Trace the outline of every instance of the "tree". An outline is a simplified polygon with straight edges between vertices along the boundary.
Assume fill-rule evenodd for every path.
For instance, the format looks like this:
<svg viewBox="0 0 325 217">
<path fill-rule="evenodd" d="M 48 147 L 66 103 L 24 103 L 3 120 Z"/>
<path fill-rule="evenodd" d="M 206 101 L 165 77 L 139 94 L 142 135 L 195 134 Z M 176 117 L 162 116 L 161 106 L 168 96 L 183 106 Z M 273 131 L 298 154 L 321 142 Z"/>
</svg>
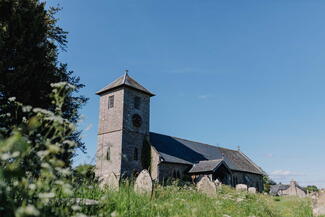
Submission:
<svg viewBox="0 0 325 217">
<path fill-rule="evenodd" d="M 263 177 L 264 191 L 265 192 L 269 193 L 270 191 L 271 184 L 272 185 L 276 185 L 276 181 L 275 183 L 268 175 L 264 175 Z"/>
<path fill-rule="evenodd" d="M 45 7 L 45 3 L 38 0 L 0 0 L 0 127 L 9 128 L 20 123 L 23 118 L 23 114 L 19 113 L 12 107 L 5 103 L 11 97 L 15 97 L 18 102 L 52 111 L 56 110 L 51 101 L 50 95 L 52 90 L 51 83 L 66 82 L 75 86 L 75 90 L 66 97 L 63 106 L 63 117 L 75 124 L 79 117 L 78 111 L 87 100 L 84 96 L 78 95 L 79 89 L 85 86 L 79 82 L 79 77 L 73 75 L 73 71 L 68 71 L 67 64 L 59 62 L 58 57 L 59 51 L 65 51 L 67 42 L 67 33 L 57 25 L 57 20 L 54 16 L 61 9 L 52 7 L 48 11 Z M 83 143 L 80 139 L 80 132 L 76 132 L 69 137 L 78 144 L 77 147 L 84 151 L 85 148 Z M 67 152 L 61 157 L 69 166 L 73 153 Z M 10 118 L 5 114 L 11 114 Z"/>
<path fill-rule="evenodd" d="M 318 186 L 312 185 L 310 185 L 306 187 L 305 190 L 310 193 L 313 192 L 317 192 L 320 190 L 316 187 Z"/>
</svg>

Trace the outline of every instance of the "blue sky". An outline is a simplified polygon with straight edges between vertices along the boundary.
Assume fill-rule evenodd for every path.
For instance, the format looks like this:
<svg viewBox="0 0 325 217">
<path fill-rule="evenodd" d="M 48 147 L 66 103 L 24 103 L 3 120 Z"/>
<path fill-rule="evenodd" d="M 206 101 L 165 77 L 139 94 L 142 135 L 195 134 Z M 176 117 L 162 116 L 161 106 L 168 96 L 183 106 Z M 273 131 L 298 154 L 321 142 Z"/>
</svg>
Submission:
<svg viewBox="0 0 325 217">
<path fill-rule="evenodd" d="M 235 149 L 239 147 L 277 181 L 287 182 L 295 178 L 301 185 L 314 184 L 325 188 L 325 168 L 324 164 L 325 140 L 325 0 L 276 0 L 272 1 L 258 0 L 218 0 L 163 0 L 112 0 L 80 1 L 47 0 L 48 5 L 59 5 L 64 8 L 58 15 L 59 25 L 69 32 L 69 42 L 67 52 L 60 53 L 60 59 L 68 64 L 86 86 L 81 92 L 91 99 L 81 112 L 84 116 L 79 128 L 86 129 L 83 135 L 87 148 L 87 154 L 80 154 L 75 159 L 75 165 L 82 163 L 94 163 L 98 117 L 98 97 L 95 92 L 121 75 L 127 66 L 129 74 L 147 88 L 156 94 L 151 103 L 151 131 Z"/>
</svg>

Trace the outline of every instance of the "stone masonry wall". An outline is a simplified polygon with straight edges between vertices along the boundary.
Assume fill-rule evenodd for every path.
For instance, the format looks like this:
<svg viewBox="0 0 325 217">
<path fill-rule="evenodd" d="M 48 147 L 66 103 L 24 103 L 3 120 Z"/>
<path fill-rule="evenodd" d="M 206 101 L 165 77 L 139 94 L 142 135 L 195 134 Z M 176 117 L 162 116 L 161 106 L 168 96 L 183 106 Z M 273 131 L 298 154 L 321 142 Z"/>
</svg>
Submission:
<svg viewBox="0 0 325 217">
<path fill-rule="evenodd" d="M 247 173 L 238 171 L 234 171 L 232 172 L 233 178 L 233 183 L 234 187 L 236 184 L 245 184 L 249 187 L 254 187 L 260 192 L 264 191 L 263 190 L 263 179 L 261 175 L 251 173 Z"/>
<path fill-rule="evenodd" d="M 189 179 L 189 177 L 187 174 L 187 173 L 191 167 L 191 165 L 182 164 L 178 164 L 162 162 L 158 165 L 159 171 L 159 182 L 164 182 L 166 179 L 173 178 L 173 176 L 178 174 L 181 176 L 177 178 L 184 179 Z"/>
<path fill-rule="evenodd" d="M 137 91 L 130 88 L 125 88 L 124 93 L 124 114 L 123 125 L 126 130 L 147 135 L 148 135 L 149 131 L 150 111 L 150 98 L 147 94 L 143 94 L 142 92 Z M 141 127 L 138 128 L 133 126 L 132 121 L 132 116 L 135 114 L 139 114 L 142 118 L 142 123 Z M 134 108 L 134 98 L 136 97 L 140 97 L 141 101 L 139 109 Z"/>
<path fill-rule="evenodd" d="M 98 140 L 96 158 L 96 176 L 101 177 L 107 175 L 107 176 L 114 172 L 116 176 L 120 177 L 121 169 L 121 159 L 122 135 L 122 131 L 117 131 L 113 132 L 104 134 L 98 136 Z M 107 158 L 108 152 L 108 148 L 110 149 L 109 152 L 109 159 Z"/>
<path fill-rule="evenodd" d="M 142 149 L 145 139 L 149 134 L 150 97 L 148 95 L 130 88 L 124 88 L 124 109 L 123 130 L 123 134 L 122 151 L 123 155 L 122 157 L 121 172 L 127 176 L 133 175 L 142 170 Z M 133 125 L 132 116 L 135 114 L 140 115 L 142 119 L 142 123 L 140 127 L 136 127 Z M 134 107 L 135 96 L 140 98 L 140 105 L 138 109 Z M 137 158 L 135 160 L 135 154 L 137 154 Z"/>
<path fill-rule="evenodd" d="M 118 176 L 120 175 L 121 163 L 122 140 L 123 116 L 123 108 L 124 92 L 122 88 L 106 93 L 100 96 L 99 115 L 98 140 L 97 142 L 96 159 L 96 176 L 101 177 L 109 174 L 113 172 Z M 108 97 L 114 95 L 114 108 L 108 108 Z M 109 159 L 107 155 L 109 149 Z"/>
<path fill-rule="evenodd" d="M 124 97 L 124 90 L 120 88 L 111 92 L 104 94 L 100 96 L 99 117 L 99 123 L 98 134 L 102 134 L 111 132 L 113 131 L 122 130 L 123 126 L 123 113 L 124 103 L 123 105 Z M 109 96 L 114 96 L 114 107 L 112 108 L 108 108 L 108 102 Z"/>
</svg>

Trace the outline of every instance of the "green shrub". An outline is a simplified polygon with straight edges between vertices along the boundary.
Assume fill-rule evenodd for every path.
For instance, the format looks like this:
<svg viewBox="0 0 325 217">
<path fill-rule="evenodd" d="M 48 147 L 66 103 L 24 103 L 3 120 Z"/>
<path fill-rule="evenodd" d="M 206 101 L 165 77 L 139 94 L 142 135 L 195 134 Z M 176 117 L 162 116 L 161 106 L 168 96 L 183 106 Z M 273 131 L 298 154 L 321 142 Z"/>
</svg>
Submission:
<svg viewBox="0 0 325 217">
<path fill-rule="evenodd" d="M 23 121 L 15 126 L 9 126 L 10 129 L 2 129 L 0 144 L 0 216 L 69 216 L 77 212 L 73 210 L 73 203 L 62 202 L 61 198 L 65 198 L 73 196 L 73 189 L 68 178 L 71 174 L 71 169 L 61 160 L 60 156 L 72 153 L 76 145 L 74 142 L 68 139 L 75 129 L 73 124 L 62 117 L 62 108 L 64 101 L 64 97 L 72 91 L 74 87 L 66 83 L 58 83 L 53 85 L 52 99 L 55 112 L 23 105 L 11 98 L 8 102 L 15 109 L 14 113 L 24 113 Z M 6 137 L 8 130 L 11 131 L 10 137 Z"/>
</svg>

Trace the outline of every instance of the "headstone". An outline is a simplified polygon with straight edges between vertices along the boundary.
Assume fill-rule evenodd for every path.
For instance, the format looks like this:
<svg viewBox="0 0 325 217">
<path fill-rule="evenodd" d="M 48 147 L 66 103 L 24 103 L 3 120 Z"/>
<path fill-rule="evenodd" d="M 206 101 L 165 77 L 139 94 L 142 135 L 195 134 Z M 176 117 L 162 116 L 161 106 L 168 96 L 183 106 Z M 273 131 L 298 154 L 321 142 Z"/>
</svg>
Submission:
<svg viewBox="0 0 325 217">
<path fill-rule="evenodd" d="M 215 183 L 210 180 L 207 176 L 203 176 L 205 177 L 202 177 L 200 181 L 197 183 L 197 187 L 198 191 L 199 191 L 209 196 L 213 196 L 216 195 L 216 187 Z"/>
<path fill-rule="evenodd" d="M 243 184 L 237 184 L 236 186 L 236 190 L 239 191 L 247 191 L 247 185 Z"/>
<path fill-rule="evenodd" d="M 153 185 L 151 177 L 148 171 L 146 170 L 142 170 L 140 174 L 138 176 L 135 182 L 134 189 L 135 192 L 141 194 L 146 194 L 151 195 L 153 190 Z"/>
<path fill-rule="evenodd" d="M 114 191 L 118 191 L 119 187 L 119 181 L 115 174 L 113 173 L 112 173 L 108 176 L 104 176 L 100 183 L 100 187 L 102 187 L 102 188 L 107 186 L 110 190 Z"/>
<path fill-rule="evenodd" d="M 255 187 L 249 187 L 248 190 L 249 193 L 256 194 L 257 191 Z"/>
<path fill-rule="evenodd" d="M 316 200 L 315 202 L 314 200 L 313 208 L 313 212 L 314 216 L 321 216 L 325 215 L 325 193 L 323 192 L 321 192 Z"/>
<path fill-rule="evenodd" d="M 216 187 L 220 187 L 222 184 L 217 178 L 214 182 L 216 186 Z"/>
</svg>

